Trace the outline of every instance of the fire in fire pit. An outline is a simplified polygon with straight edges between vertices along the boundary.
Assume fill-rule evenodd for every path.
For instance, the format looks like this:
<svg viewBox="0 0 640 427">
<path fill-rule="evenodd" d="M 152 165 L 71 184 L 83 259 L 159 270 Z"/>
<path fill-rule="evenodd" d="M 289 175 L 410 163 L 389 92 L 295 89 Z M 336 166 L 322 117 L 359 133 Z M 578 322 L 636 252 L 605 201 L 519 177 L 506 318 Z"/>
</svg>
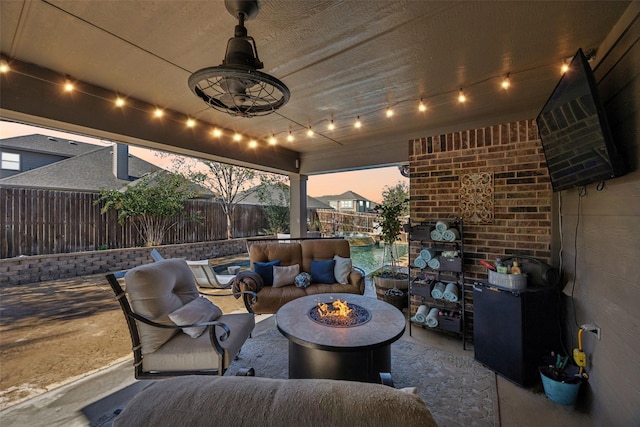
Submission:
<svg viewBox="0 0 640 427">
<path fill-rule="evenodd" d="M 332 303 L 318 303 L 318 305 L 311 308 L 309 312 L 309 317 L 315 322 L 326 326 L 337 327 L 349 327 L 362 325 L 370 320 L 371 314 L 368 309 L 361 306 L 338 299 Z"/>
</svg>

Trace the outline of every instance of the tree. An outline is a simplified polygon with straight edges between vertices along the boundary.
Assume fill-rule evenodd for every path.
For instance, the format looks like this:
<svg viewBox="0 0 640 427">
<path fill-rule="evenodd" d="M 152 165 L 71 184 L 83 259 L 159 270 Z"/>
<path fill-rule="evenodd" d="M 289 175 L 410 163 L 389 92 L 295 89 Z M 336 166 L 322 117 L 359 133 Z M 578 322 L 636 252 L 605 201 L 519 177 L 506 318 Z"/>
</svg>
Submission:
<svg viewBox="0 0 640 427">
<path fill-rule="evenodd" d="M 268 226 L 264 233 L 270 235 L 274 235 L 278 233 L 282 233 L 289 232 L 290 222 L 290 194 L 289 187 L 282 176 L 276 175 L 265 175 L 261 177 L 261 183 L 257 188 L 256 193 L 258 199 L 263 206 Z"/>
<path fill-rule="evenodd" d="M 118 221 L 122 224 L 129 218 L 147 246 L 153 246 L 161 244 L 167 231 L 177 224 L 175 216 L 185 212 L 185 201 L 195 196 L 195 192 L 191 183 L 181 175 L 163 172 L 143 177 L 137 182 L 127 187 L 124 191 L 114 190 L 108 190 L 102 191 L 96 203 L 104 203 L 101 210 L 103 214 L 112 209 L 118 212 Z"/>
<path fill-rule="evenodd" d="M 396 271 L 396 259 L 394 253 L 394 246 L 400 234 L 402 223 L 400 217 L 408 215 L 409 203 L 409 193 L 407 184 L 403 182 L 399 182 L 393 187 L 385 186 L 382 193 L 383 199 L 382 203 L 375 207 L 381 217 L 380 226 L 382 230 L 381 233 L 383 240 L 388 248 L 389 248 L 393 275 Z"/>
</svg>

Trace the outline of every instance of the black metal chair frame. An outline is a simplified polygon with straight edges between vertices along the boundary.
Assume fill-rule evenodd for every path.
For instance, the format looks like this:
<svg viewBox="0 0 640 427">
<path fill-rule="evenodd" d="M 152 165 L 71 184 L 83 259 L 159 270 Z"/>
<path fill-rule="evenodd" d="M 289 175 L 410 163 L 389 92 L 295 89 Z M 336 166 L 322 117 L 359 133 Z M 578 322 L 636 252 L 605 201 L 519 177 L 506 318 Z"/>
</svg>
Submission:
<svg viewBox="0 0 640 427">
<path fill-rule="evenodd" d="M 126 271 L 107 274 L 106 277 L 124 314 L 130 334 L 134 359 L 134 371 L 136 379 L 155 379 L 186 375 L 223 375 L 226 363 L 224 350 L 220 343 L 228 338 L 231 332 L 225 323 L 217 321 L 211 321 L 188 325 L 167 325 L 158 323 L 148 319 L 136 313 L 132 310 L 126 295 L 118 280 L 124 277 Z M 218 369 L 183 371 L 144 371 L 142 361 L 143 357 L 140 337 L 136 320 L 151 326 L 166 329 L 181 329 L 187 327 L 206 326 L 213 349 L 219 356 Z M 242 293 L 243 298 L 251 297 L 257 299 L 256 293 L 249 291 L 243 291 L 238 293 L 226 294 L 209 294 L 200 292 L 201 295 L 214 296 L 234 296 Z M 252 368 L 242 370 L 241 374 L 252 376 Z M 216 328 L 220 328 L 222 332 L 218 337 L 216 334 Z"/>
</svg>

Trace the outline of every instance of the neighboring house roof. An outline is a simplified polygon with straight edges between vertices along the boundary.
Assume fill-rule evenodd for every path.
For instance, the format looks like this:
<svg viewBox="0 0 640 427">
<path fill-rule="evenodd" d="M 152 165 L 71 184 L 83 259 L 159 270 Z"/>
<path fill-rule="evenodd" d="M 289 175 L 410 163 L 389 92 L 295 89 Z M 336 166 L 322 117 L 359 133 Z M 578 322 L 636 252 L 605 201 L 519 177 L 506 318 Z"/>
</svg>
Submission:
<svg viewBox="0 0 640 427">
<path fill-rule="evenodd" d="M 118 189 L 147 174 L 163 169 L 134 156 L 128 155 L 128 180 L 117 179 L 113 172 L 113 153 L 116 146 L 101 146 L 87 143 L 66 141 L 61 143 L 61 139 L 52 140 L 43 135 L 28 135 L 28 136 L 4 139 L 0 141 L 0 146 L 17 150 L 67 156 L 68 158 L 40 167 L 19 173 L 15 175 L 0 179 L 0 186 L 12 187 L 36 188 L 73 191 L 86 191 L 95 192 L 107 189 Z"/>
<path fill-rule="evenodd" d="M 20 136 L 2 139 L 0 141 L 0 147 L 32 152 L 37 153 L 41 153 L 56 154 L 65 157 L 72 157 L 102 148 L 103 146 L 68 140 L 63 138 L 52 137 L 38 134 Z"/>
<path fill-rule="evenodd" d="M 239 202 L 241 204 L 262 205 L 265 204 L 259 200 L 258 196 L 255 190 L 258 187 L 254 187 L 246 191 L 246 193 L 249 193 L 246 198 Z M 332 207 L 325 203 L 317 199 L 307 195 L 307 209 L 333 209 Z M 282 189 L 275 187 L 271 187 L 271 198 L 274 202 L 278 202 L 281 200 L 288 200 L 288 197 L 281 197 Z M 290 187 L 286 186 L 287 190 Z"/>
<path fill-rule="evenodd" d="M 329 195 L 317 197 L 320 200 L 326 203 L 330 201 L 351 200 L 358 200 L 369 201 L 374 204 L 376 202 L 371 201 L 364 197 L 352 191 L 347 191 L 343 193 L 338 195 Z"/>
</svg>

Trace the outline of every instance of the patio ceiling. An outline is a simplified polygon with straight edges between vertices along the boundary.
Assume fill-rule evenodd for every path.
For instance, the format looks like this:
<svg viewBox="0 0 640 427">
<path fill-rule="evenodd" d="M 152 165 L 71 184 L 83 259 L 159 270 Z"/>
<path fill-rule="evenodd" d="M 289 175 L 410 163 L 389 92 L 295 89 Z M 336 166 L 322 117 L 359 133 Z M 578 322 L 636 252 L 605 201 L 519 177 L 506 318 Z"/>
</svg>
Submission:
<svg viewBox="0 0 640 427">
<path fill-rule="evenodd" d="M 2 55 L 14 71 L 2 76 L 1 118 L 21 121 L 156 148 L 280 172 L 314 174 L 408 162 L 407 141 L 417 137 L 462 130 L 535 117 L 560 77 L 559 67 L 563 59 L 572 56 L 578 48 L 597 48 L 631 2 L 627 1 L 509 2 L 462 1 L 262 0 L 257 17 L 246 22 L 249 36 L 254 37 L 265 71 L 283 81 L 291 89 L 291 100 L 275 114 L 251 118 L 236 117 L 207 108 L 187 87 L 188 75 L 199 69 L 220 64 L 236 21 L 226 10 L 223 1 L 0 1 L 0 34 Z M 63 94 L 60 87 L 66 78 L 77 82 L 78 92 Z M 111 105 L 116 93 L 127 97 L 128 106 L 119 110 Z M 169 112 L 163 119 L 151 119 L 150 109 L 158 105 Z M 220 139 L 212 138 L 208 131 L 215 125 L 227 131 Z M 199 120 L 197 127 L 188 130 L 183 123 L 189 117 Z M 469 100 L 461 106 L 456 99 L 461 87 Z M 500 89 L 502 78 L 509 73 L 511 89 Z M 243 133 L 245 142 L 233 142 L 231 132 Z M 266 143 L 272 134 L 280 140 L 275 148 Z M 251 137 L 260 145 L 250 150 L 245 143 Z M 416 111 L 421 98 L 428 108 L 424 113 Z M 359 130 L 352 125 L 358 115 L 364 124 Z M 318 133 L 312 138 L 305 136 L 309 125 Z M 384 117 L 387 107 L 394 108 L 394 117 Z M 284 140 L 289 131 L 297 138 L 292 143 Z M 326 129 L 330 119 L 336 122 L 336 130 Z"/>
</svg>

